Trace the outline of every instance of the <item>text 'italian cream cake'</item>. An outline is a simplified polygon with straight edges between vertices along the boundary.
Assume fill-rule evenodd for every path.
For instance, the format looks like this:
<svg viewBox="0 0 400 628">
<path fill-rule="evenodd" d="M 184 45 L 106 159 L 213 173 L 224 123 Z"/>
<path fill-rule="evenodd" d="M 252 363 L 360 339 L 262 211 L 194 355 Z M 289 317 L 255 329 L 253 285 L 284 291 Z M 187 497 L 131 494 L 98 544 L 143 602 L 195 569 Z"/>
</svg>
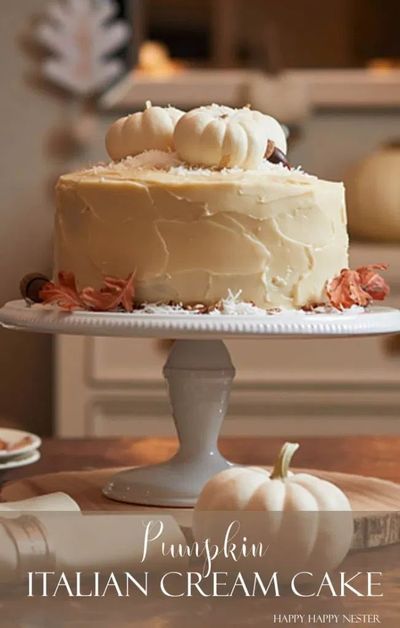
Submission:
<svg viewBox="0 0 400 628">
<path fill-rule="evenodd" d="M 235 109 L 214 105 L 193 110 L 185 114 L 174 108 L 152 107 L 148 102 L 146 110 L 118 120 L 109 130 L 105 143 L 113 162 L 62 176 L 58 182 L 55 239 L 55 270 L 74 273 L 79 288 L 101 286 L 104 276 L 126 277 L 134 273 L 136 303 L 179 303 L 185 307 L 200 303 L 210 307 L 226 297 L 229 291 L 240 292 L 240 298 L 265 309 L 280 308 L 296 309 L 327 303 L 326 284 L 348 266 L 348 242 L 343 184 L 324 181 L 289 167 L 285 159 L 286 139 L 280 124 L 271 117 L 247 108 Z"/>
</svg>

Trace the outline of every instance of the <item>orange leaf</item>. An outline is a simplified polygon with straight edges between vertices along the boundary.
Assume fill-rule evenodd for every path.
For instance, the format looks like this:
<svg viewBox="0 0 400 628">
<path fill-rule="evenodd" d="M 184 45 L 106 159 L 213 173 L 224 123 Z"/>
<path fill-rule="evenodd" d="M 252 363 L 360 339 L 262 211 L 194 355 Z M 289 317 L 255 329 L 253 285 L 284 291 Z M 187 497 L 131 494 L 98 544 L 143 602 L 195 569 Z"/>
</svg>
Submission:
<svg viewBox="0 0 400 628">
<path fill-rule="evenodd" d="M 390 293 L 390 286 L 384 281 L 386 280 L 375 271 L 380 270 L 387 270 L 387 264 L 372 264 L 357 269 L 363 289 L 375 300 L 384 300 L 386 296 Z"/>
<path fill-rule="evenodd" d="M 104 290 L 103 289 L 97 290 L 91 287 L 86 287 L 81 291 L 80 295 L 83 303 L 86 309 L 96 311 L 111 311 L 117 309 L 120 301 L 119 294 L 115 294 Z"/>
<path fill-rule="evenodd" d="M 330 281 L 327 286 L 327 294 L 331 305 L 338 309 L 344 309 L 349 308 L 353 305 L 367 306 L 371 299 L 370 295 L 361 288 L 358 272 L 343 268 L 339 275 Z"/>
<path fill-rule="evenodd" d="M 82 304 L 76 286 L 74 275 L 71 273 L 60 272 L 58 276 L 58 283 L 50 282 L 44 285 L 40 291 L 39 295 L 43 303 L 48 304 L 53 304 L 57 305 L 62 309 L 69 311 L 82 308 Z"/>
<path fill-rule="evenodd" d="M 389 292 L 389 287 L 384 280 L 376 271 L 388 269 L 386 264 L 376 264 L 361 267 L 356 270 L 342 269 L 339 275 L 328 282 L 326 290 L 330 304 L 337 309 L 344 309 L 349 308 L 353 305 L 366 306 L 374 300 L 383 300 Z"/>
<path fill-rule="evenodd" d="M 88 309 L 99 311 L 111 311 L 121 307 L 128 312 L 133 311 L 133 298 L 134 294 L 133 281 L 134 274 L 132 273 L 126 280 L 108 276 L 104 278 L 104 286 L 99 291 L 89 287 L 81 291 L 80 295 L 83 302 Z"/>
<path fill-rule="evenodd" d="M 40 296 L 44 304 L 56 304 L 62 309 L 69 311 L 77 309 L 86 309 L 90 311 L 113 311 L 121 308 L 128 312 L 133 311 L 134 287 L 133 281 L 135 273 L 131 273 L 126 279 L 108 276 L 104 278 L 104 284 L 99 290 L 89 286 L 84 288 L 80 292 L 77 290 L 75 278 L 73 273 L 60 272 L 58 276 L 58 283 L 53 282 L 49 282 L 41 289 Z"/>
<path fill-rule="evenodd" d="M 131 312 L 133 309 L 134 301 L 134 273 L 131 273 L 126 280 L 122 280 L 117 278 L 108 276 L 104 278 L 104 283 L 110 290 L 114 289 L 119 291 L 120 295 L 120 304 L 127 312 Z"/>
</svg>

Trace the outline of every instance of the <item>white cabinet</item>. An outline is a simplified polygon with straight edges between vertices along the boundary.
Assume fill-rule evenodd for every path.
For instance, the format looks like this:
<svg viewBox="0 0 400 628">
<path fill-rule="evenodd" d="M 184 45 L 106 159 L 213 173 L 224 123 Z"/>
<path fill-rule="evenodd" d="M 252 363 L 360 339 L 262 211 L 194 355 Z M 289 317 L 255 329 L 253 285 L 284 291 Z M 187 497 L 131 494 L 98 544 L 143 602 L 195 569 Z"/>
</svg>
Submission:
<svg viewBox="0 0 400 628">
<path fill-rule="evenodd" d="M 400 433 L 400 336 L 315 340 L 228 340 L 227 344 L 237 371 L 229 412 L 223 427 L 223 435 L 309 434 L 320 435 L 375 433 Z M 169 411 L 165 385 L 161 372 L 171 341 L 157 340 L 60 336 L 56 342 L 55 376 L 56 384 L 55 431 L 59 436 L 111 435 L 158 436 L 174 435 L 174 430 Z M 388 279 L 392 289 L 391 304 L 400 306 L 400 279 L 397 275 L 400 257 L 396 247 L 353 245 L 352 267 L 365 263 L 389 261 Z"/>
</svg>

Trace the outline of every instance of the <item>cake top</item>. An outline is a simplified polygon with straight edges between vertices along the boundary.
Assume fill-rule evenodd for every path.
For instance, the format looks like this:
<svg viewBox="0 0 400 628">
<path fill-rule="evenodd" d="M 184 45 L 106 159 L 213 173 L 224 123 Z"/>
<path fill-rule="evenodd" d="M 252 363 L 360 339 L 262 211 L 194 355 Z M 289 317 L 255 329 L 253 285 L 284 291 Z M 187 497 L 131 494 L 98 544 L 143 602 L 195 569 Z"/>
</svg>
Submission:
<svg viewBox="0 0 400 628">
<path fill-rule="evenodd" d="M 151 149 L 133 157 L 129 156 L 119 161 L 96 165 L 74 173 L 63 175 L 62 180 L 78 179 L 82 181 L 136 181 L 182 183 L 189 180 L 193 182 L 204 183 L 210 182 L 217 183 L 227 183 L 232 181 L 255 182 L 268 176 L 270 180 L 277 180 L 290 183 L 309 184 L 317 181 L 316 177 L 305 173 L 299 168 L 288 169 L 281 164 L 273 164 L 264 158 L 256 168 L 249 170 L 244 170 L 238 167 L 218 169 L 190 166 L 180 159 L 176 152 L 169 152 Z"/>
<path fill-rule="evenodd" d="M 100 164 L 62 177 L 63 180 L 96 181 L 164 181 L 175 184 L 190 180 L 199 183 L 241 181 L 253 182 L 266 177 L 287 183 L 310 184 L 318 179 L 303 172 L 301 168 L 291 168 L 286 157 L 286 137 L 283 129 L 277 120 L 248 106 L 238 109 L 214 104 L 197 108 L 185 113 L 173 107 L 155 107 L 148 101 L 144 110 L 119 119 L 110 126 L 106 136 L 106 146 L 112 161 L 106 164 Z"/>
<path fill-rule="evenodd" d="M 161 166 L 163 168 L 185 165 L 192 168 L 219 170 L 235 168 L 242 170 L 256 170 L 262 167 L 264 160 L 289 167 L 286 157 L 287 146 L 285 133 L 279 122 L 269 115 L 253 110 L 248 106 L 238 109 L 214 104 L 196 108 L 186 113 L 173 107 L 162 107 L 154 106 L 148 101 L 143 112 L 137 112 L 119 119 L 110 126 L 106 138 L 106 148 L 112 160 L 118 162 L 129 157 L 134 157 L 148 151 L 156 150 L 168 154 L 173 154 L 172 160 L 165 159 Z"/>
</svg>

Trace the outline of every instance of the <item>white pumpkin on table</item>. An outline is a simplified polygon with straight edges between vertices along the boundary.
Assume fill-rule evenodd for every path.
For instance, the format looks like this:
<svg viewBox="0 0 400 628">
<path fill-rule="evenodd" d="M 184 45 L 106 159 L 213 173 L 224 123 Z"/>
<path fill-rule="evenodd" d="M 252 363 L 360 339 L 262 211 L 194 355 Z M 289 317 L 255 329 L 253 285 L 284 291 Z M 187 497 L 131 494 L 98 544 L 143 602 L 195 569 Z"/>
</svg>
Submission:
<svg viewBox="0 0 400 628">
<path fill-rule="evenodd" d="M 214 104 L 194 109 L 183 115 L 176 125 L 174 132 L 174 143 L 179 157 L 187 163 L 196 166 L 223 168 L 239 167 L 245 169 L 255 168 L 261 163 L 266 153 L 268 142 L 285 153 L 287 148 L 285 134 L 280 124 L 272 117 L 246 107 L 239 109 Z"/>
<path fill-rule="evenodd" d="M 174 150 L 173 135 L 176 123 L 183 114 L 181 110 L 171 107 L 165 107 L 153 106 L 149 100 L 143 112 L 137 112 L 121 118 L 112 124 L 106 135 L 106 144 L 107 152 L 113 160 L 117 161 L 129 156 L 134 156 L 151 149 L 166 151 Z"/>
<path fill-rule="evenodd" d="M 241 527 L 234 541 L 238 543 L 242 536 L 246 536 L 247 544 L 260 542 L 268 549 L 264 558 L 249 563 L 252 569 L 272 571 L 278 571 L 281 581 L 286 582 L 297 571 L 308 571 L 315 575 L 333 569 L 340 564 L 349 551 L 353 534 L 353 519 L 349 500 L 337 486 L 308 473 L 290 473 L 289 466 L 293 455 L 299 444 L 286 443 L 282 448 L 272 472 L 262 468 L 250 467 L 233 467 L 223 471 L 210 479 L 201 492 L 194 511 L 193 534 L 198 543 L 207 539 L 221 547 L 227 530 L 232 521 L 238 521 Z"/>
<path fill-rule="evenodd" d="M 374 241 L 383 241 L 392 242 L 400 240 L 400 141 L 385 145 L 373 152 L 354 166 L 346 178 L 346 184 L 348 215 L 350 232 L 353 236 Z"/>
</svg>

